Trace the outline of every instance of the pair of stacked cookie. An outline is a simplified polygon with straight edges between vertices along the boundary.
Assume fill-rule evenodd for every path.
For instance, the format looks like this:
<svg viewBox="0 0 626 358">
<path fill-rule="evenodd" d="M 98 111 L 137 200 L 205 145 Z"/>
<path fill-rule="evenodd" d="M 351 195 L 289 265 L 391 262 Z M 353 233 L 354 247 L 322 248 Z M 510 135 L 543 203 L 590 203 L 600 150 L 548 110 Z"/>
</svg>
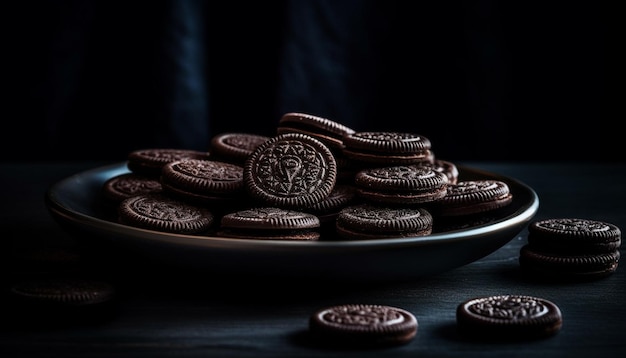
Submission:
<svg viewBox="0 0 626 358">
<path fill-rule="evenodd" d="M 620 256 L 621 236 L 621 230 L 613 224 L 595 220 L 574 218 L 552 218 L 532 222 L 528 227 L 528 243 L 520 249 L 519 262 L 523 273 L 534 279 L 551 280 L 590 280 L 605 277 L 613 273 L 617 268 Z"/>
</svg>

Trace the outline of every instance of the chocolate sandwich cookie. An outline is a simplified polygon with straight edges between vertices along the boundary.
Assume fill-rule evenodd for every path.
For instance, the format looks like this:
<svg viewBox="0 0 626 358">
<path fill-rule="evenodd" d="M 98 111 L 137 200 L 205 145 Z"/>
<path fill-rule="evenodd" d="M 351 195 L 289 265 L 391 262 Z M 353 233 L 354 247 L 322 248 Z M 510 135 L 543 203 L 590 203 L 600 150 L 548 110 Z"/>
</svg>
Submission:
<svg viewBox="0 0 626 358">
<path fill-rule="evenodd" d="M 573 254 L 569 253 L 565 254 L 553 252 L 544 252 L 534 249 L 531 245 L 527 244 L 520 249 L 519 262 L 522 273 L 528 278 L 541 281 L 588 281 L 606 277 L 614 273 L 617 269 L 620 257 L 620 251 L 616 250 L 607 253 Z"/>
<path fill-rule="evenodd" d="M 168 163 L 184 159 L 209 159 L 210 154 L 207 152 L 184 149 L 160 148 L 148 148 L 146 149 L 140 149 L 130 152 L 127 157 L 127 166 L 130 171 L 135 173 L 153 177 L 159 177 L 163 166 Z"/>
<path fill-rule="evenodd" d="M 417 164 L 423 162 L 429 162 L 435 159 L 431 150 L 431 141 L 426 137 L 412 133 L 376 131 L 374 132 L 356 132 L 343 137 L 344 148 L 342 152 L 344 156 L 363 168 L 372 167 Z"/>
<path fill-rule="evenodd" d="M 621 230 L 616 226 L 610 223 L 595 220 L 576 218 L 549 218 L 549 219 L 533 221 L 528 227 L 528 242 L 534 250 L 545 252 L 560 253 L 582 254 L 601 253 L 610 253 L 618 249 L 621 245 Z"/>
<path fill-rule="evenodd" d="M 415 166 L 392 166 L 390 167 L 384 167 L 365 169 L 357 173 L 354 180 L 358 195 L 363 201 L 375 204 L 392 205 L 404 205 L 406 206 L 431 202 L 439 199 L 445 196 L 447 192 L 448 179 L 446 175 L 431 168 Z"/>
<path fill-rule="evenodd" d="M 343 304 L 319 309 L 309 317 L 309 331 L 317 341 L 324 344 L 351 347 L 383 347 L 407 344 L 416 336 L 418 328 L 418 322 L 415 316 L 410 312 L 401 308 L 383 305 L 365 304 Z"/>
<path fill-rule="evenodd" d="M 279 121 L 277 128 L 277 134 L 292 133 L 300 133 L 312 136 L 328 146 L 330 150 L 336 153 L 340 153 L 344 146 L 343 141 L 344 136 L 349 135 L 355 132 L 353 129 L 327 118 L 304 113 L 290 112 L 284 114 Z"/>
<path fill-rule="evenodd" d="M 385 207 L 368 204 L 351 205 L 342 209 L 336 219 L 336 230 L 339 237 L 348 240 L 357 240 L 425 236 L 431 234 L 432 231 L 433 219 L 430 213 L 423 208 L 395 207 Z"/>
<path fill-rule="evenodd" d="M 458 182 L 459 172 L 458 168 L 456 164 L 450 161 L 439 159 L 434 159 L 432 162 L 428 161 L 417 164 L 420 166 L 431 168 L 446 175 L 450 184 L 455 184 Z"/>
<path fill-rule="evenodd" d="M 447 194 L 435 202 L 430 207 L 433 211 L 433 215 L 440 216 L 461 216 L 482 213 L 505 207 L 512 202 L 513 196 L 508 186 L 505 182 L 498 180 L 468 180 L 447 185 Z"/>
<path fill-rule="evenodd" d="M 126 173 L 115 176 L 104 182 L 102 189 L 102 195 L 106 209 L 111 211 L 116 210 L 120 202 L 127 198 L 141 194 L 154 193 L 162 192 L 162 187 L 159 179 L 134 173 Z"/>
<path fill-rule="evenodd" d="M 254 199 L 262 206 L 273 206 L 298 210 L 318 204 L 329 196 L 336 183 L 337 170 L 335 158 L 327 146 L 318 140 L 308 135 L 297 133 L 287 133 L 276 136 L 257 147 L 247 160 L 244 166 L 244 183 L 249 196 Z"/>
<path fill-rule="evenodd" d="M 273 207 L 260 207 L 242 210 L 224 215 L 221 219 L 220 227 L 217 233 L 218 236 L 243 239 L 280 240 L 318 240 L 320 236 L 319 230 L 320 226 L 320 222 L 316 215 L 308 213 Z"/>
<path fill-rule="evenodd" d="M 181 234 L 201 234 L 205 233 L 210 229 L 214 219 L 212 212 L 203 207 L 196 206 L 160 193 L 161 194 L 145 194 L 136 196 L 123 200 L 120 204 L 118 212 L 118 221 L 122 224 L 140 228 L 158 231 Z"/>
<path fill-rule="evenodd" d="M 190 203 L 209 207 L 214 213 L 235 210 L 247 203 L 244 187 L 243 176 L 243 167 L 239 165 L 213 160 L 185 159 L 166 164 L 162 169 L 161 180 L 163 191 L 171 196 Z"/>
<path fill-rule="evenodd" d="M 550 218 L 531 222 L 528 227 L 528 243 L 520 249 L 519 261 L 522 272 L 526 277 L 537 280 L 579 280 L 590 280 L 605 277 L 615 272 L 620 259 L 621 231 L 618 227 L 612 224 L 596 220 L 576 218 Z"/>
<path fill-rule="evenodd" d="M 529 340 L 549 337 L 554 335 L 561 329 L 563 322 L 562 314 L 558 306 L 552 302 L 543 298 L 521 295 L 494 295 L 482 297 L 473 298 L 463 302 L 457 306 L 456 315 L 457 327 L 461 334 L 470 338 L 489 341 L 517 340 Z"/>
<path fill-rule="evenodd" d="M 221 161 L 223 161 L 240 165 L 243 165 L 251 153 L 262 143 L 270 139 L 270 137 L 249 133 L 222 133 L 212 137 L 210 144 L 211 159 Z"/>
<path fill-rule="evenodd" d="M 62 325 L 79 321 L 88 322 L 95 319 L 105 318 L 111 314 L 117 291 L 114 285 L 104 281 L 73 277 L 50 277 L 46 278 L 36 278 L 26 279 L 13 283 L 8 291 L 14 310 L 10 313 L 15 322 L 26 324 Z"/>
</svg>

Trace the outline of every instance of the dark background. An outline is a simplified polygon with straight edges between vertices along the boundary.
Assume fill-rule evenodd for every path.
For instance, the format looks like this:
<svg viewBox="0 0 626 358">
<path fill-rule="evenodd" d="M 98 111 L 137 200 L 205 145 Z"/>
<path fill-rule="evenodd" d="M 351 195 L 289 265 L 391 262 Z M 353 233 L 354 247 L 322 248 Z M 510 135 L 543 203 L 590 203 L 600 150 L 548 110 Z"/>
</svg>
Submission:
<svg viewBox="0 0 626 358">
<path fill-rule="evenodd" d="M 358 130 L 412 131 L 430 138 L 437 157 L 452 160 L 584 161 L 623 161 L 621 125 L 624 113 L 617 110 L 616 75 L 612 69 L 619 42 L 608 40 L 617 30 L 613 1 L 468 1 L 422 2 L 406 1 L 199 1 L 195 0 L 119 1 L 80 1 L 23 1 L 4 9 L 8 27 L 5 55 L 9 62 L 5 79 L 8 94 L 1 140 L 5 160 L 65 160 L 72 159 L 123 160 L 130 150 L 148 147 L 208 148 L 210 137 L 220 132 L 237 131 L 273 135 L 280 116 L 287 111 L 300 111 L 327 117 Z"/>
</svg>

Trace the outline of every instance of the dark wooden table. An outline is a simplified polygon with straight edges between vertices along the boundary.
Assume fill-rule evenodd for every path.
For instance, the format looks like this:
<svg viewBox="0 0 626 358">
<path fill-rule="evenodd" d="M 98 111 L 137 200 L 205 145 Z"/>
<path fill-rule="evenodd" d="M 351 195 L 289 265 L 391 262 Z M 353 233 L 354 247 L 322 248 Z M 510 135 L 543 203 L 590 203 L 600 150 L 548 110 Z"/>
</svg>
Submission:
<svg viewBox="0 0 626 358">
<path fill-rule="evenodd" d="M 45 206 L 44 195 L 50 185 L 68 176 L 107 163 L 78 162 L 74 163 L 4 163 L 0 165 L 1 217 L 4 267 L 2 284 L 5 289 L 14 281 L 27 276 L 80 268 L 82 274 L 111 281 L 118 289 L 117 306 L 105 320 L 89 324 L 30 325 L 16 326 L 14 321 L 0 318 L 0 357 L 43 356 L 76 357 L 269 357 L 297 356 L 318 357 L 342 356 L 367 357 L 392 356 L 415 357 L 514 357 L 600 357 L 621 356 L 626 350 L 626 275 L 621 267 L 611 276 L 595 281 L 580 283 L 537 283 L 523 278 L 519 271 L 518 254 L 527 237 L 526 229 L 499 250 L 475 262 L 438 275 L 405 282 L 366 284 L 348 284 L 321 282 L 304 285 L 294 281 L 231 277 L 222 272 L 195 273 L 151 263 L 134 266 L 132 257 L 105 250 L 96 255 L 76 249 L 76 240 L 52 219 Z M 462 163 L 515 178 L 533 187 L 541 200 L 535 219 L 554 217 L 582 217 L 610 222 L 626 229 L 626 164 L 564 163 Z M 561 308 L 564 322 L 560 333 L 548 339 L 520 342 L 476 342 L 457 335 L 455 324 L 455 309 L 460 302 L 472 297 L 493 294 L 523 294 L 543 297 L 554 302 Z M 374 350 L 341 350 L 316 346 L 307 335 L 308 317 L 314 310 L 328 305 L 347 302 L 385 304 L 404 308 L 415 314 L 419 322 L 418 334 L 412 342 L 403 346 Z M 22 253 L 40 249 L 76 252 L 78 266 L 55 261 L 47 265 L 34 266 Z M 2 318 L 11 313 L 11 305 L 4 301 Z"/>
</svg>

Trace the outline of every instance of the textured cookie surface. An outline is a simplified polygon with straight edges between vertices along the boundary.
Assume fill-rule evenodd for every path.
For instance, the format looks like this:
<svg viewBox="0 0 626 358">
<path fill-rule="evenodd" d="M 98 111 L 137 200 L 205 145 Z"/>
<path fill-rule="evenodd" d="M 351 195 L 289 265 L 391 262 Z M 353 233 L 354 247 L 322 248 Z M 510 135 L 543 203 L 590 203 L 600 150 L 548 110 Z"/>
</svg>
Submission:
<svg viewBox="0 0 626 358">
<path fill-rule="evenodd" d="M 188 234 L 198 234 L 207 231 L 212 225 L 214 218 L 213 214 L 207 209 L 200 207 L 160 194 L 145 194 L 126 199 L 120 203 L 118 214 L 120 223 L 141 228 L 173 233 Z"/>
<path fill-rule="evenodd" d="M 257 147 L 246 162 L 244 168 L 244 182 L 249 195 L 267 206 L 276 206 L 285 208 L 298 209 L 304 208 L 317 204 L 329 196 L 336 182 L 337 169 L 335 159 L 328 147 L 318 140 L 310 136 L 297 133 L 286 133 L 272 138 Z"/>
<path fill-rule="evenodd" d="M 294 240 L 318 240 L 320 235 L 319 232 L 320 222 L 318 217 L 312 214 L 293 210 L 274 207 L 260 207 L 237 211 L 224 215 L 221 219 L 218 235 L 226 237 L 238 238 L 261 239 Z"/>
<path fill-rule="evenodd" d="M 388 166 L 393 165 L 400 165 L 417 164 L 426 161 L 431 161 L 434 159 L 431 150 L 431 143 L 429 139 L 423 136 L 414 133 L 394 132 L 356 132 L 344 137 L 344 147 L 343 154 L 349 159 L 365 165 L 384 165 Z"/>
<path fill-rule="evenodd" d="M 462 334 L 474 338 L 497 341 L 502 339 L 519 340 L 543 338 L 554 335 L 561 329 L 563 321 L 561 312 L 558 306 L 549 300 L 537 297 L 522 295 L 494 295 L 469 299 L 459 304 L 456 311 L 457 326 Z"/>
<path fill-rule="evenodd" d="M 342 209 L 336 219 L 336 226 L 337 234 L 345 239 L 352 240 L 386 238 L 401 237 L 422 236 L 429 235 L 432 231 L 433 217 L 426 209 L 420 208 L 396 207 L 398 208 L 384 207 L 368 204 L 351 205 Z"/>
<path fill-rule="evenodd" d="M 568 253 L 594 253 L 611 252 L 619 248 L 621 244 L 621 230 L 616 226 L 610 223 L 594 220 L 578 218 L 549 218 L 549 219 L 534 221 L 528 226 L 528 240 L 534 249 L 549 252 Z"/>
<path fill-rule="evenodd" d="M 325 144 L 333 151 L 339 151 L 344 148 L 343 141 L 343 137 L 351 134 L 356 131 L 342 124 L 326 118 L 304 113 L 292 112 L 284 114 L 279 121 L 277 129 L 277 134 L 291 133 L 291 132 L 309 135 L 321 141 Z"/>
<path fill-rule="evenodd" d="M 154 193 L 162 192 L 162 187 L 160 182 L 158 179 L 141 175 L 134 173 L 126 173 L 118 175 L 107 180 L 103 185 L 103 196 L 109 203 L 117 205 L 123 200 L 130 197 L 141 194 Z"/>
<path fill-rule="evenodd" d="M 437 215 L 448 216 L 453 216 L 474 214 L 498 209 L 506 206 L 512 202 L 513 196 L 508 186 L 505 182 L 498 180 L 467 180 L 448 185 L 446 195 L 435 203 L 434 209 Z"/>
<path fill-rule="evenodd" d="M 309 329 L 316 337 L 325 342 L 336 344 L 341 344 L 363 346 L 376 346 L 401 345 L 410 342 L 416 335 L 418 328 L 418 321 L 412 313 L 400 308 L 382 305 L 364 304 L 345 304 L 323 308 L 311 315 L 309 321 Z"/>
<path fill-rule="evenodd" d="M 216 135 L 211 139 L 210 147 L 211 149 L 211 159 L 225 161 L 237 164 L 243 165 L 251 153 L 262 143 L 270 139 L 270 137 L 249 133 L 233 133 L 229 132 Z"/>
<path fill-rule="evenodd" d="M 200 151 L 183 149 L 165 148 L 148 148 L 146 149 L 141 149 L 130 152 L 127 157 L 127 167 L 132 172 L 150 176 L 159 176 L 162 168 L 165 164 L 182 159 L 208 159 L 210 155 L 209 153 Z"/>
</svg>

